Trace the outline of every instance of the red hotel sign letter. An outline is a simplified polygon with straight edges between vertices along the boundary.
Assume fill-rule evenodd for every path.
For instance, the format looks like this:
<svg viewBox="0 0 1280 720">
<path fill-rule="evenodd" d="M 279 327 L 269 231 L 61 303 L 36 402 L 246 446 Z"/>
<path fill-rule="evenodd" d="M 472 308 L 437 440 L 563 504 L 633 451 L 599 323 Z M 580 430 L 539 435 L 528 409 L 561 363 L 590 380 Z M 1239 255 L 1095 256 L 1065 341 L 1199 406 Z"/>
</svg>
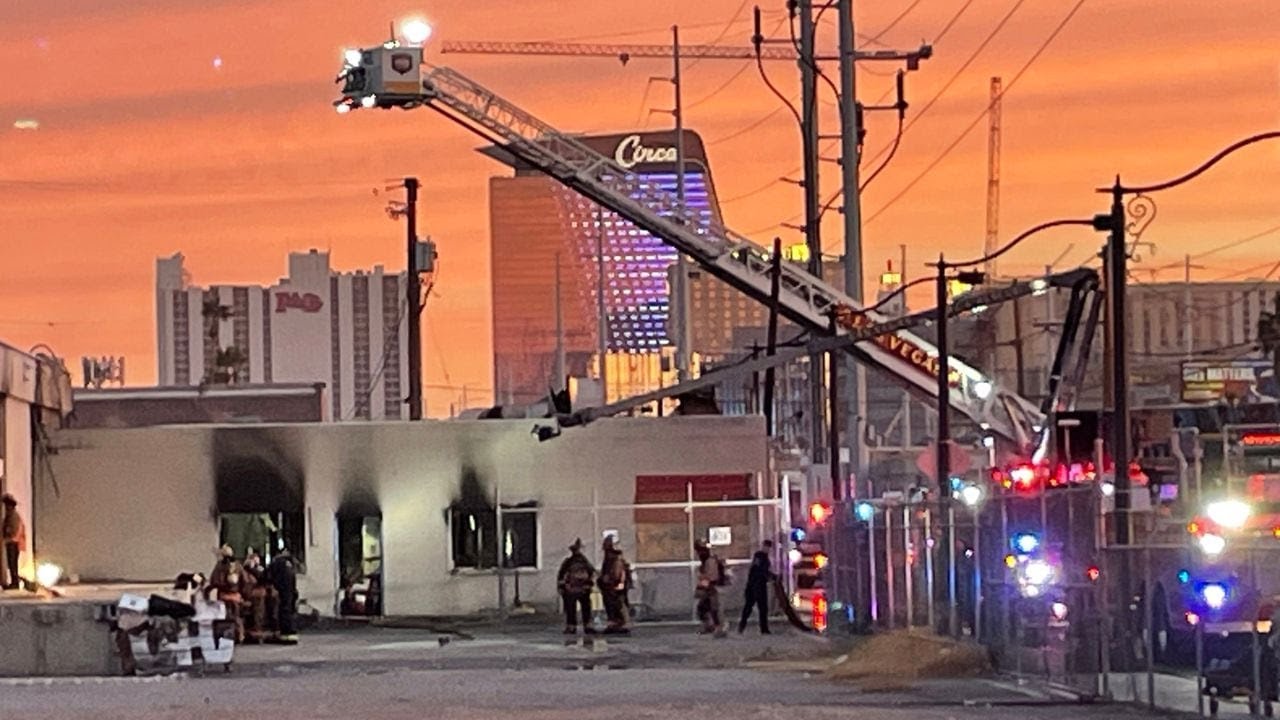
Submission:
<svg viewBox="0 0 1280 720">
<path fill-rule="evenodd" d="M 283 313 L 290 309 L 297 309 L 307 313 L 315 313 L 320 311 L 323 306 L 323 302 L 319 296 L 313 293 L 302 294 L 295 292 L 276 292 L 276 313 Z"/>
</svg>

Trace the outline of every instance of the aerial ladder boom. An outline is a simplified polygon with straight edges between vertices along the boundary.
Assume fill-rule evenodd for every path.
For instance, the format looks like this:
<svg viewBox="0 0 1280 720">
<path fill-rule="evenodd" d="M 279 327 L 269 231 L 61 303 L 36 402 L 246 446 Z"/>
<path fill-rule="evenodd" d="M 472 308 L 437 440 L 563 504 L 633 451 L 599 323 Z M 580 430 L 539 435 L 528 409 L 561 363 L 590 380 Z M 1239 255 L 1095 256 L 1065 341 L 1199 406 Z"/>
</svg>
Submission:
<svg viewBox="0 0 1280 720">
<path fill-rule="evenodd" d="M 772 260 L 766 249 L 720 224 L 700 224 L 695 214 L 680 205 L 675 195 L 623 168 L 574 137 L 561 132 L 511 102 L 452 69 L 422 63 L 422 48 L 388 44 L 359 52 L 359 63 L 350 62 L 340 75 L 343 98 L 334 104 L 342 112 L 357 108 L 413 108 L 426 105 L 535 168 L 684 253 L 707 272 L 757 301 L 769 303 Z M 1007 390 L 971 366 L 954 359 L 950 361 L 950 405 L 972 421 L 1023 450 L 1034 446 L 1045 415 L 1034 403 Z M 889 319 L 862 308 L 861 304 L 796 266 L 781 265 L 779 314 L 815 334 L 830 334 L 832 317 L 847 318 L 834 329 L 840 334 Z M 851 352 L 864 361 L 881 368 L 921 394 L 934 396 L 938 369 L 936 348 L 919 336 L 904 330 L 867 338 L 852 346 Z"/>
</svg>

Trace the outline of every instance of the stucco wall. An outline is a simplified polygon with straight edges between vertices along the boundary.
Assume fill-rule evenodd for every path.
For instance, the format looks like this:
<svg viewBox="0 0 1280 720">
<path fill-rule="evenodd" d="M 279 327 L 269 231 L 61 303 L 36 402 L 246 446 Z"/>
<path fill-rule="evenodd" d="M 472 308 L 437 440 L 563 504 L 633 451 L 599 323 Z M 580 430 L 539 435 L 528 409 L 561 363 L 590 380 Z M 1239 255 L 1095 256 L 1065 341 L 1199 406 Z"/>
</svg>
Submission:
<svg viewBox="0 0 1280 720">
<path fill-rule="evenodd" d="M 39 488 L 42 517 L 38 531 L 43 555 L 84 576 L 163 580 L 187 569 L 207 570 L 217 535 L 214 486 L 215 455 L 240 452 L 268 454 L 302 479 L 308 523 L 305 573 L 301 593 L 322 612 L 332 612 L 336 586 L 335 515 L 346 500 L 376 501 L 383 521 L 385 604 L 387 614 L 439 614 L 468 612 L 498 606 L 498 582 L 492 573 L 452 572 L 446 509 L 459 494 L 461 478 L 469 468 L 488 497 L 497 492 L 503 503 L 537 502 L 540 507 L 540 569 L 521 575 L 521 599 L 548 604 L 555 602 L 554 574 L 566 546 L 578 537 L 593 547 L 599 528 L 619 529 L 625 546 L 635 542 L 630 512 L 602 513 L 595 524 L 590 512 L 566 509 L 592 505 L 593 489 L 600 504 L 633 502 L 637 474 L 763 474 L 767 468 L 767 446 L 760 418 L 684 417 L 609 419 L 565 431 L 560 437 L 541 444 L 530 432 L 535 421 L 453 421 L 270 426 L 172 427 L 125 430 L 69 430 L 57 434 L 58 454 L 52 459 L 63 494 L 55 499 L 49 487 Z"/>
</svg>

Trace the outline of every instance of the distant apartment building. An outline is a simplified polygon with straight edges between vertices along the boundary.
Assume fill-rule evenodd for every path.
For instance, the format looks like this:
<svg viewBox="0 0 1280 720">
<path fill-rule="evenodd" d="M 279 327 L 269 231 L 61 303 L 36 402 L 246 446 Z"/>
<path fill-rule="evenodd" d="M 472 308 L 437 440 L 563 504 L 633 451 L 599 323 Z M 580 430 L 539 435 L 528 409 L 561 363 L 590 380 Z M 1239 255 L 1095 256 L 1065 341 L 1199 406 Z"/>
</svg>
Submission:
<svg viewBox="0 0 1280 720">
<path fill-rule="evenodd" d="M 332 420 L 407 419 L 408 370 L 405 273 L 387 274 L 380 265 L 369 271 L 338 272 L 331 269 L 329 253 L 313 250 L 288 255 L 288 276 L 271 286 L 235 285 L 190 286 L 182 254 L 156 260 L 156 300 L 158 385 L 171 387 L 230 384 L 321 383 L 326 384 Z"/>
</svg>

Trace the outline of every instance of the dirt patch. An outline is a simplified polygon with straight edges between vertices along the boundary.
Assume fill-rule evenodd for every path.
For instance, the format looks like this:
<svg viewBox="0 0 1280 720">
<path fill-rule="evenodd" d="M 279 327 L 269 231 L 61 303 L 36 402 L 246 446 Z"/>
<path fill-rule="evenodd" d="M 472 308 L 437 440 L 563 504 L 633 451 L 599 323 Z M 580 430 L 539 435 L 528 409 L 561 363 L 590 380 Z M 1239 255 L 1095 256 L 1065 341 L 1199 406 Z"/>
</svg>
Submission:
<svg viewBox="0 0 1280 720">
<path fill-rule="evenodd" d="M 826 672 L 830 678 L 855 682 L 862 690 L 887 692 L 908 689 L 917 679 L 961 678 L 982 676 L 992 670 L 988 651 L 981 647 L 948 639 L 899 631 L 873 636 L 857 644 L 848 654 L 836 659 Z"/>
</svg>

